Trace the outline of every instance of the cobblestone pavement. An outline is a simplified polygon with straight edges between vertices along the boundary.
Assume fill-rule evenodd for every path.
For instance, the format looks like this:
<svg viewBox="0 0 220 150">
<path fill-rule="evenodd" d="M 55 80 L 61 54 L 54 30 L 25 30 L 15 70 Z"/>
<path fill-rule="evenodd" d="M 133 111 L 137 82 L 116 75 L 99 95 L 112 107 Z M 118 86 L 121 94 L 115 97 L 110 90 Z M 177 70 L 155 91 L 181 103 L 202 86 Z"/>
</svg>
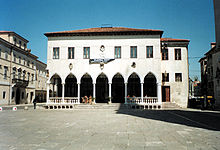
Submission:
<svg viewBox="0 0 220 150">
<path fill-rule="evenodd" d="M 0 112 L 0 150 L 75 150 L 122 150 L 126 149 L 133 150 L 145 150 L 143 149 L 152 150 L 189 150 L 213 150 L 220 149 L 220 125 L 219 127 L 220 116 L 219 112 L 200 111 L 188 110 L 129 110 L 97 109 L 63 110 L 43 110 L 45 109 L 34 110 L 28 109 L 30 110 L 19 110 L 14 112 L 10 110 Z"/>
</svg>

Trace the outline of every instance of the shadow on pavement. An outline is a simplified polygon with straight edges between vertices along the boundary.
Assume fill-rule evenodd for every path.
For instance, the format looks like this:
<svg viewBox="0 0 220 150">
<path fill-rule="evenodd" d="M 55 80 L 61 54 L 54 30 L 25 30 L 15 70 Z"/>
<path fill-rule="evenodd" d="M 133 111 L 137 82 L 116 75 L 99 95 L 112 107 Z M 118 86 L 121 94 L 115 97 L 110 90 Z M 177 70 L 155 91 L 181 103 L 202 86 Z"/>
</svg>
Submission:
<svg viewBox="0 0 220 150">
<path fill-rule="evenodd" d="M 124 109 L 124 106 L 121 105 L 117 111 L 117 114 L 124 114 L 129 115 L 150 119 L 172 123 L 194 127 L 211 130 L 216 131 L 220 131 L 220 113 L 218 112 L 205 111 L 201 111 L 197 110 L 198 111 L 192 110 L 149 110 L 133 109 Z"/>
</svg>

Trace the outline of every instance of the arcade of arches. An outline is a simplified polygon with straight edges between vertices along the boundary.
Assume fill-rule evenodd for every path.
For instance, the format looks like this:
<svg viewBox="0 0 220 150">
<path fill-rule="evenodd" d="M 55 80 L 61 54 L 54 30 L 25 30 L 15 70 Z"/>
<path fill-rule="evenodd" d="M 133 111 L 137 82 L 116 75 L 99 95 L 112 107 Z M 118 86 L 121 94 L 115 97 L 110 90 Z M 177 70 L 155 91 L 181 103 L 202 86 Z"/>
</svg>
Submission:
<svg viewBox="0 0 220 150">
<path fill-rule="evenodd" d="M 96 102 L 99 103 L 107 103 L 109 100 L 114 103 L 125 103 L 125 97 L 129 96 L 142 97 L 148 96 L 149 97 L 157 97 L 159 89 L 161 89 L 161 86 L 158 88 L 158 86 L 156 78 L 152 73 L 148 73 L 145 77 L 144 79 L 144 83 L 141 83 L 141 81 L 139 77 L 136 73 L 133 73 L 129 76 L 127 84 L 125 81 L 123 77 L 120 73 L 115 74 L 113 78 L 112 79 L 112 83 L 110 83 L 106 75 L 103 73 L 98 76 L 95 83 L 94 82 L 90 75 L 86 73 L 81 78 L 80 83 L 77 83 L 77 79 L 73 74 L 69 74 L 66 78 L 64 83 L 62 83 L 60 76 L 56 74 L 52 76 L 50 80 L 50 84 L 48 87 L 49 94 L 48 97 L 77 97 L 80 103 L 81 102 L 82 102 L 81 98 L 85 96 L 89 97 L 90 96 L 94 97 Z"/>
</svg>

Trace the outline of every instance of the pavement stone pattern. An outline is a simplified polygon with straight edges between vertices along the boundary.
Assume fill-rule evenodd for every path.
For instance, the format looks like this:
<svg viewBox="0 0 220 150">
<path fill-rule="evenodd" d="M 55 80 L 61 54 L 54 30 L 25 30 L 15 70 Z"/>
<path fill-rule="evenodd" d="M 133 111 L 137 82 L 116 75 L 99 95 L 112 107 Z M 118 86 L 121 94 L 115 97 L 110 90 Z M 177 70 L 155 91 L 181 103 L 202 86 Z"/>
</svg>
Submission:
<svg viewBox="0 0 220 150">
<path fill-rule="evenodd" d="M 184 110 L 145 110 L 125 109 L 121 110 L 107 109 L 88 109 L 56 110 L 37 109 L 37 110 L 30 109 L 28 110 L 19 110 L 15 111 L 7 110 L 0 112 L 0 150 L 215 150 L 220 149 L 220 126 L 214 126 L 218 120 L 220 122 L 220 112 L 207 112 Z M 213 124 L 209 124 L 203 121 L 195 120 L 192 119 L 204 114 L 208 122 L 213 121 Z M 188 117 L 188 111 L 191 116 L 192 118 Z"/>
</svg>

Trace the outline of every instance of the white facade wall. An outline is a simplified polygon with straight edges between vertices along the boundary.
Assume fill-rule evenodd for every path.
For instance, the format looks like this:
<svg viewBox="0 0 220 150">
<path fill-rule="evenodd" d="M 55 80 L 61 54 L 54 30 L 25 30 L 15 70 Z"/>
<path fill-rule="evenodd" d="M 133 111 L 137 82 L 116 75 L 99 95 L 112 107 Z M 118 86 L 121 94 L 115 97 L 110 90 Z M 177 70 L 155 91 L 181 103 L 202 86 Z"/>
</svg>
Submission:
<svg viewBox="0 0 220 150">
<path fill-rule="evenodd" d="M 133 35 L 129 36 L 79 36 L 57 37 L 48 37 L 47 64 L 47 68 L 49 71 L 49 77 L 48 84 L 51 78 L 54 74 L 58 74 L 62 81 L 60 82 L 64 83 L 67 76 L 71 73 L 77 78 L 77 83 L 80 83 L 81 78 L 86 72 L 92 77 L 93 83 L 96 83 L 96 79 L 102 72 L 106 75 L 109 83 L 112 83 L 112 79 L 115 74 L 120 73 L 123 77 L 126 84 L 129 77 L 134 71 L 138 76 L 143 84 L 145 76 L 149 73 L 153 73 L 156 78 L 158 84 L 162 84 L 162 73 L 168 72 L 171 80 L 163 85 L 169 85 L 171 90 L 170 98 L 171 102 L 175 102 L 183 107 L 187 107 L 188 95 L 188 55 L 186 47 L 175 47 L 177 48 L 181 48 L 181 60 L 175 60 L 174 55 L 174 47 L 169 47 L 169 60 L 161 60 L 161 43 L 159 35 Z M 101 44 L 105 46 L 104 54 L 105 58 L 114 59 L 114 46 L 121 46 L 121 59 L 116 59 L 104 65 L 104 69 L 100 69 L 100 64 L 89 64 L 89 59 L 83 59 L 83 47 L 90 47 L 90 59 L 94 59 L 99 58 L 103 55 L 100 49 Z M 130 58 L 130 46 L 137 46 L 137 58 Z M 146 46 L 153 46 L 153 58 L 146 58 Z M 53 47 L 60 47 L 60 55 L 59 59 L 53 59 Z M 75 55 L 74 59 L 68 59 L 68 47 L 75 47 Z M 182 82 L 175 82 L 175 73 L 182 73 Z M 73 64 L 73 68 L 71 71 L 68 67 L 71 62 Z M 133 62 L 136 62 L 136 68 L 131 67 Z"/>
<path fill-rule="evenodd" d="M 160 67 L 161 62 L 160 53 L 160 40 L 159 36 L 151 37 L 143 37 L 137 36 L 136 38 L 132 37 L 120 38 L 119 36 L 114 39 L 108 39 L 112 37 L 105 37 L 105 39 L 102 37 L 93 39 L 93 37 L 80 40 L 73 39 L 61 40 L 48 40 L 48 68 L 50 72 L 50 78 L 56 73 L 61 77 L 63 83 L 65 83 L 65 79 L 71 72 L 77 79 L 78 84 L 82 76 L 86 73 L 90 74 L 93 80 L 93 83 L 95 83 L 97 78 L 102 72 L 106 74 L 110 83 L 111 83 L 113 76 L 117 73 L 121 73 L 126 83 L 130 75 L 134 72 L 138 74 L 142 83 L 143 83 L 145 76 L 150 72 L 154 74 L 158 82 L 161 82 Z M 83 59 L 83 47 L 90 47 L 90 59 L 101 58 L 100 54 L 101 54 L 100 48 L 101 44 L 105 46 L 105 50 L 104 52 L 105 58 L 110 58 L 114 59 L 114 46 L 121 46 L 121 59 L 117 59 L 104 65 L 104 69 L 102 71 L 99 64 L 89 64 L 89 59 Z M 146 58 L 146 46 L 153 46 L 154 52 L 154 58 Z M 60 47 L 60 59 L 52 59 L 53 47 Z M 68 47 L 75 47 L 75 59 L 67 59 L 68 55 Z M 137 58 L 130 58 L 130 46 L 137 46 Z M 136 68 L 130 67 L 134 61 L 136 64 Z M 70 72 L 69 65 L 71 63 L 73 64 L 73 68 Z M 62 68 L 62 71 L 57 70 L 57 68 Z"/>
</svg>

